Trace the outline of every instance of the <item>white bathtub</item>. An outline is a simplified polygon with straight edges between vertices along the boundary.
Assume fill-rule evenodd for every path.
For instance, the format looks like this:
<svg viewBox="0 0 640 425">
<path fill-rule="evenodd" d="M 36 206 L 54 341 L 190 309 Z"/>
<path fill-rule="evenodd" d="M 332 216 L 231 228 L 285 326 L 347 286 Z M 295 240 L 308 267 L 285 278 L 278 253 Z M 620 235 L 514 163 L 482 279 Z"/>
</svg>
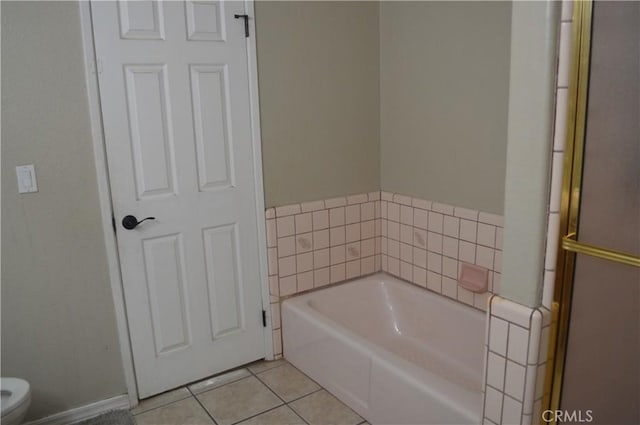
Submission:
<svg viewBox="0 0 640 425">
<path fill-rule="evenodd" d="M 371 276 L 285 300 L 282 309 L 284 355 L 287 360 L 319 383 L 373 424 L 477 424 L 481 423 L 483 354 L 485 314 L 382 273 Z"/>
</svg>

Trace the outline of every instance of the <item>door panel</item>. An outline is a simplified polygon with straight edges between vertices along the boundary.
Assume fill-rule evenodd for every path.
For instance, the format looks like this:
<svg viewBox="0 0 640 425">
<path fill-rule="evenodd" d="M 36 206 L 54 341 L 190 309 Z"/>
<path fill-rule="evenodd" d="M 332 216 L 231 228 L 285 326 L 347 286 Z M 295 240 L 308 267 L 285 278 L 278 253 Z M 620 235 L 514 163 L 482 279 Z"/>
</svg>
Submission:
<svg viewBox="0 0 640 425">
<path fill-rule="evenodd" d="M 225 24 L 224 3 L 221 1 L 209 1 L 200 0 L 196 1 L 186 1 L 186 10 L 188 39 L 192 40 L 225 41 L 225 34 L 224 30 Z"/>
<path fill-rule="evenodd" d="M 168 84 L 166 76 L 166 65 L 125 65 L 124 70 L 126 77 L 125 83 L 133 159 L 138 199 L 160 195 L 173 195 L 175 185 L 174 180 L 175 172 L 173 152 L 174 148 L 169 127 L 172 118 L 168 95 Z"/>
<path fill-rule="evenodd" d="M 244 13 L 244 2 L 198 1 L 142 1 L 130 2 L 94 1 L 91 5 L 96 53 L 102 65 L 99 81 L 107 154 L 123 282 L 138 389 L 143 398 L 265 356 L 258 250 L 256 191 L 251 125 L 247 47 L 243 22 L 232 17 Z M 119 223 L 129 213 L 139 218 L 156 217 L 126 231 Z"/>
<path fill-rule="evenodd" d="M 189 68 L 191 72 L 191 87 L 193 103 L 195 135 L 197 147 L 198 171 L 200 190 L 210 190 L 218 188 L 226 188 L 233 185 L 232 162 L 230 156 L 230 128 L 229 85 L 227 66 L 193 65 Z"/>
<path fill-rule="evenodd" d="M 205 244 L 205 251 L 211 323 L 212 339 L 220 338 L 235 332 L 241 331 L 244 327 L 244 318 L 241 294 L 242 290 L 241 279 L 241 272 L 239 265 L 242 260 L 238 258 L 237 247 L 237 237 L 236 224 L 207 229 L 203 232 Z"/>
<path fill-rule="evenodd" d="M 184 348 L 190 345 L 190 334 L 189 311 L 186 301 L 186 290 L 187 286 L 181 235 L 177 234 L 143 240 L 144 264 L 147 289 L 149 296 L 149 307 L 151 312 L 153 336 L 156 349 L 156 355 L 160 355 L 170 350 Z"/>
<path fill-rule="evenodd" d="M 153 39 L 164 40 L 164 27 L 163 4 L 161 1 L 126 1 L 118 0 L 119 21 L 122 39 Z"/>
</svg>

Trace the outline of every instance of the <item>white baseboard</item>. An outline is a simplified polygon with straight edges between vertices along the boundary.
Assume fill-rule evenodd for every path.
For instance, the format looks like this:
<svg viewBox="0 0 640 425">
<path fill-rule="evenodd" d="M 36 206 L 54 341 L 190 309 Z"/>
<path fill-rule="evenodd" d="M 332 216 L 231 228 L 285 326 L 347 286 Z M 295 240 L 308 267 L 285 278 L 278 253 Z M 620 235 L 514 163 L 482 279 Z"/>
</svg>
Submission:
<svg viewBox="0 0 640 425">
<path fill-rule="evenodd" d="M 68 425 L 91 418 L 107 411 L 123 409 L 129 409 L 130 405 L 129 396 L 126 394 L 99 401 L 82 406 L 29 422 L 23 425 Z"/>
</svg>

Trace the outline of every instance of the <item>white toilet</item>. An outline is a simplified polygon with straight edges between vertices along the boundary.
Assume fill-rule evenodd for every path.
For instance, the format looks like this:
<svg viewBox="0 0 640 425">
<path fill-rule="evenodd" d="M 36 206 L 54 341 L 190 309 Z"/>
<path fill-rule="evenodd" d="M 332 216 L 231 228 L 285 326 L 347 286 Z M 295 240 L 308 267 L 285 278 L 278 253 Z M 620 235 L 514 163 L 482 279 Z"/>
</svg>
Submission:
<svg viewBox="0 0 640 425">
<path fill-rule="evenodd" d="M 31 398 L 30 386 L 28 382 L 22 379 L 16 378 L 4 378 L 0 378 L 1 412 L 1 417 L 0 422 L 4 425 L 16 425 L 21 424 L 26 414 L 30 404 Z"/>
</svg>

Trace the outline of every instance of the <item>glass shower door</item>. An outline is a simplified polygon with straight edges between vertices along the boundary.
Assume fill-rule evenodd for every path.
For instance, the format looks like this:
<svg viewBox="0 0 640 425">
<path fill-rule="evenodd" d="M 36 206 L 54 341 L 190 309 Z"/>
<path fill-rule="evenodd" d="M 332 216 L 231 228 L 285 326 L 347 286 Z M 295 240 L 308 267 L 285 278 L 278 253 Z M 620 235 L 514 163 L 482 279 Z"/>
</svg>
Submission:
<svg viewBox="0 0 640 425">
<path fill-rule="evenodd" d="M 564 296 L 559 328 L 560 342 L 564 334 L 564 352 L 555 351 L 558 356 L 564 355 L 564 362 L 558 408 L 564 411 L 577 412 L 575 423 L 585 421 L 598 424 L 640 424 L 640 2 L 598 2 L 576 5 L 582 12 L 582 39 L 579 44 L 581 49 L 576 92 L 574 143 L 571 153 L 573 164 L 569 181 L 565 183 L 563 201 L 566 205 L 562 246 L 567 253 L 564 258 L 564 283 L 557 283 L 556 301 Z"/>
</svg>

